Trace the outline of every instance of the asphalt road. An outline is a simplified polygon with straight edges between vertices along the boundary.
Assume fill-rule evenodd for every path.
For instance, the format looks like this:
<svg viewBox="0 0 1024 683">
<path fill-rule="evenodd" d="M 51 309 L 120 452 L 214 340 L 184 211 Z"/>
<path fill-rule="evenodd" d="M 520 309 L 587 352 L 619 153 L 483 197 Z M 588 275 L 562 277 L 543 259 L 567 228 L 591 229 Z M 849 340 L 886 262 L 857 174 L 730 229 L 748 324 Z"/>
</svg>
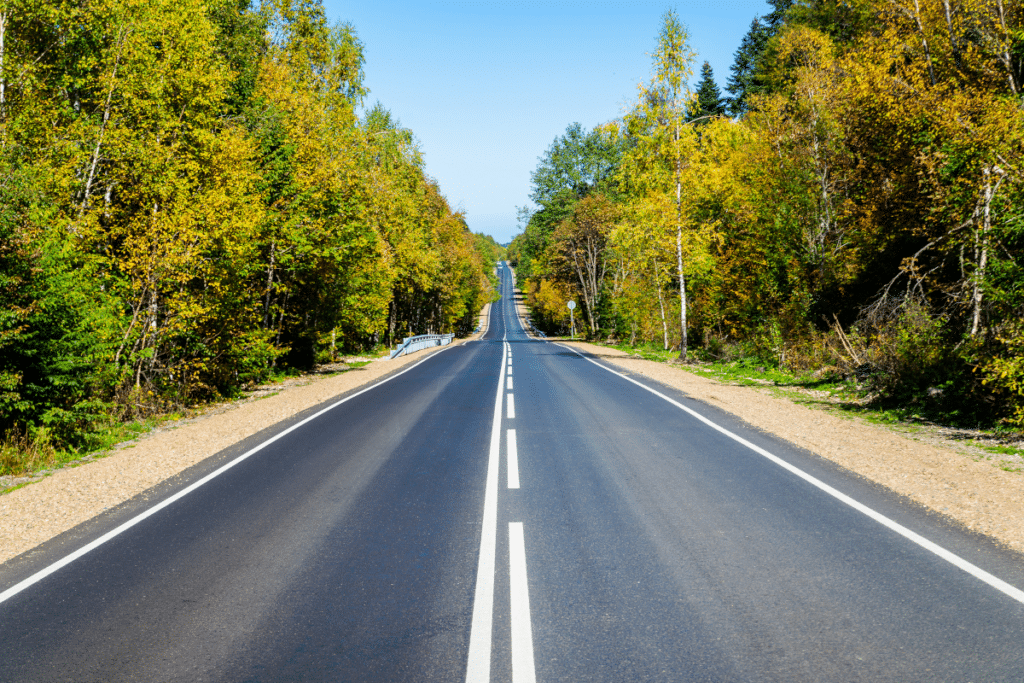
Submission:
<svg viewBox="0 0 1024 683">
<path fill-rule="evenodd" d="M 671 389 L 634 377 L 660 395 L 563 346 L 527 338 L 514 315 L 509 271 L 502 270 L 503 300 L 493 308 L 485 339 L 452 347 L 307 421 L 315 409 L 231 449 L 172 482 L 0 568 L 0 681 L 975 681 L 1024 681 L 1024 563 L 1016 556 L 832 465 Z M 52 566 L 74 549 L 108 538 L 55 571 Z M 289 428 L 288 432 L 215 476 L 208 475 Z M 174 501 L 140 521 L 136 516 L 175 496 Z"/>
</svg>

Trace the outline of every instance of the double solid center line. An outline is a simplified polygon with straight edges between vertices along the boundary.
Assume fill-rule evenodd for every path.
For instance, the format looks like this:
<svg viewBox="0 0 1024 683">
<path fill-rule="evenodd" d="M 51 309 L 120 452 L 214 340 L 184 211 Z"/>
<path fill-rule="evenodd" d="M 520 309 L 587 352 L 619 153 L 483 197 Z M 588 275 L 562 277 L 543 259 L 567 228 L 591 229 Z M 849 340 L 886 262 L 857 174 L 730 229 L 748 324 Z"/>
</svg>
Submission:
<svg viewBox="0 0 1024 683">
<path fill-rule="evenodd" d="M 481 540 L 466 675 L 466 683 L 489 683 L 490 678 L 493 631 L 494 587 L 496 566 L 498 484 L 500 465 L 500 440 L 502 428 L 502 395 L 507 390 L 507 408 L 506 419 L 513 420 L 515 415 L 511 367 L 512 355 L 506 336 L 503 340 L 503 351 L 495 403 L 487 471 Z M 513 683 L 535 683 L 535 672 L 525 550 L 525 535 L 522 522 L 509 523 L 509 548 L 511 664 Z M 508 428 L 507 436 L 508 489 L 519 489 L 518 457 L 515 428 Z"/>
</svg>

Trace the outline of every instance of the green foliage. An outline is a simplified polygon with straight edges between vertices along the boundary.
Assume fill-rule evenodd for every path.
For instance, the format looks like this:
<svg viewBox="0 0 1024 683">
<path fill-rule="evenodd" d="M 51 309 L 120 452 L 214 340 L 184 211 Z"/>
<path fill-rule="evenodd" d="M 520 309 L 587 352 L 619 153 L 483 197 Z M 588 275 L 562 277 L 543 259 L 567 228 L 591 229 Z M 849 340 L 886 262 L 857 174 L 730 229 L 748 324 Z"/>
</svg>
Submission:
<svg viewBox="0 0 1024 683">
<path fill-rule="evenodd" d="M 757 63 L 758 59 L 765 50 L 768 40 L 771 36 L 771 29 L 759 18 L 754 18 L 750 26 L 734 56 L 734 62 L 730 67 L 731 74 L 727 83 L 726 90 L 732 95 L 728 99 L 728 111 L 734 116 L 744 115 L 749 107 L 749 96 L 756 93 L 756 83 Z"/>
<path fill-rule="evenodd" d="M 714 74 L 709 62 L 705 61 L 701 69 L 701 78 L 696 91 L 696 98 L 688 114 L 688 120 L 703 119 L 711 117 L 724 115 L 726 111 L 726 102 L 723 98 L 714 78 Z"/>
<path fill-rule="evenodd" d="M 654 56 L 654 78 L 641 88 L 636 106 L 622 121 L 605 128 L 622 148 L 613 200 L 620 210 L 601 257 L 607 269 L 600 292 L 600 336 L 623 338 L 667 357 L 694 337 L 695 357 L 757 364 L 759 376 L 778 371 L 841 378 L 890 418 L 936 419 L 959 425 L 997 424 L 1024 428 L 1024 235 L 1023 116 L 1019 107 L 1024 59 L 1018 47 L 1024 15 L 981 0 L 970 0 L 951 13 L 937 0 L 914 2 L 778 2 L 768 16 L 754 22 L 738 51 L 729 84 L 731 112 L 742 118 L 701 120 L 698 132 L 681 122 L 717 112 L 721 102 L 709 67 L 704 67 L 697 94 L 686 89 L 690 59 L 685 29 L 674 12 L 665 14 Z M 531 277 L 528 294 L 535 318 L 560 328 L 565 299 L 586 293 L 567 276 L 552 229 L 573 215 L 575 194 L 569 186 L 545 195 L 548 204 L 531 216 L 509 253 Z"/>
<path fill-rule="evenodd" d="M 476 250 L 481 256 L 486 263 L 495 263 L 501 260 L 505 260 L 508 256 L 506 247 L 496 242 L 492 236 L 474 232 L 473 237 Z"/>
<path fill-rule="evenodd" d="M 90 3 L 14 1 L 4 8 L 3 101 L 0 105 L 0 434 L 6 433 L 3 460 L 10 471 L 65 459 L 116 432 L 116 426 L 228 395 L 280 373 L 292 373 L 344 351 L 376 348 L 396 335 L 467 330 L 492 290 L 489 272 L 500 247 L 470 231 L 427 175 L 413 135 L 379 104 L 360 122 L 355 113 L 364 96 L 362 44 L 349 24 L 330 25 L 320 0 L 272 0 L 254 8 L 249 0 L 100 0 Z"/>
<path fill-rule="evenodd" d="M 565 135 L 556 137 L 531 176 L 533 191 L 530 198 L 541 208 L 535 211 L 524 208 L 518 210 L 522 232 L 514 238 L 508 249 L 508 257 L 520 280 L 520 285 L 528 294 L 528 304 L 534 312 L 534 323 L 543 330 L 554 333 L 561 324 L 562 314 L 556 301 L 563 307 L 567 297 L 575 296 L 565 286 L 575 287 L 576 276 L 555 263 L 558 259 L 558 245 L 554 235 L 559 226 L 572 218 L 580 202 L 586 198 L 599 194 L 615 198 L 619 191 L 617 173 L 624 149 L 623 140 L 608 128 L 598 127 L 586 134 L 577 122 L 567 127 Z"/>
<path fill-rule="evenodd" d="M 579 200 L 593 191 L 607 192 L 612 185 L 621 150 L 598 129 L 585 133 L 578 122 L 568 126 L 564 135 L 557 137 L 540 160 L 538 166 L 531 175 L 532 190 L 531 199 L 543 208 L 554 201 L 565 192 Z"/>
<path fill-rule="evenodd" d="M 726 90 L 732 95 L 728 99 L 728 111 L 735 116 L 742 116 L 750 110 L 752 99 L 757 96 L 771 94 L 774 90 L 769 74 L 775 55 L 773 39 L 785 25 L 791 9 L 798 4 L 793 0 L 768 0 L 773 9 L 768 15 L 753 18 L 750 26 L 734 56 L 734 62 L 730 69 L 731 74 L 727 83 Z"/>
</svg>

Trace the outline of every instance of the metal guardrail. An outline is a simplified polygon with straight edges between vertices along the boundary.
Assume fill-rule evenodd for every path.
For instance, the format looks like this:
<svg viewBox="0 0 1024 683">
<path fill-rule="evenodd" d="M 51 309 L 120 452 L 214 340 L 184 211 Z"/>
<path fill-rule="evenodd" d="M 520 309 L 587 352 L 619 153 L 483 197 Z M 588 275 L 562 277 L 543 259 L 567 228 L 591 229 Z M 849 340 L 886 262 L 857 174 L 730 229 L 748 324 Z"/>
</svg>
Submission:
<svg viewBox="0 0 1024 683">
<path fill-rule="evenodd" d="M 534 333 L 542 338 L 546 338 L 546 334 L 542 331 L 534 326 L 531 319 L 525 316 L 524 321 L 528 327 L 534 331 Z"/>
<path fill-rule="evenodd" d="M 393 359 L 400 356 L 430 347 L 448 345 L 453 341 L 455 334 L 449 334 L 441 335 L 433 334 L 427 334 L 404 338 L 403 343 L 396 348 L 391 354 L 389 359 Z"/>
</svg>

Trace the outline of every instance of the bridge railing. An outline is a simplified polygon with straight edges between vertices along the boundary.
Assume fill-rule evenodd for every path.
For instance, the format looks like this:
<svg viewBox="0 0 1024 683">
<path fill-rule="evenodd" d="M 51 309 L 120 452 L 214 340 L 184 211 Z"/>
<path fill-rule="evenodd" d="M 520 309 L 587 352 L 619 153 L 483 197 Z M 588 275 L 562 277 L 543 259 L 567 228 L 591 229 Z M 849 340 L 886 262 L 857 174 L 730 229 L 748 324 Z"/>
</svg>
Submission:
<svg viewBox="0 0 1024 683">
<path fill-rule="evenodd" d="M 403 343 L 398 346 L 391 354 L 389 359 L 393 359 L 403 355 L 427 348 L 437 346 L 442 346 L 450 344 L 453 340 L 455 335 L 451 334 L 437 335 L 439 334 L 428 334 L 404 338 Z"/>
<path fill-rule="evenodd" d="M 534 332 L 534 334 L 542 338 L 546 338 L 546 334 L 535 326 L 532 321 L 529 317 L 525 317 L 524 321 L 527 327 Z"/>
</svg>

